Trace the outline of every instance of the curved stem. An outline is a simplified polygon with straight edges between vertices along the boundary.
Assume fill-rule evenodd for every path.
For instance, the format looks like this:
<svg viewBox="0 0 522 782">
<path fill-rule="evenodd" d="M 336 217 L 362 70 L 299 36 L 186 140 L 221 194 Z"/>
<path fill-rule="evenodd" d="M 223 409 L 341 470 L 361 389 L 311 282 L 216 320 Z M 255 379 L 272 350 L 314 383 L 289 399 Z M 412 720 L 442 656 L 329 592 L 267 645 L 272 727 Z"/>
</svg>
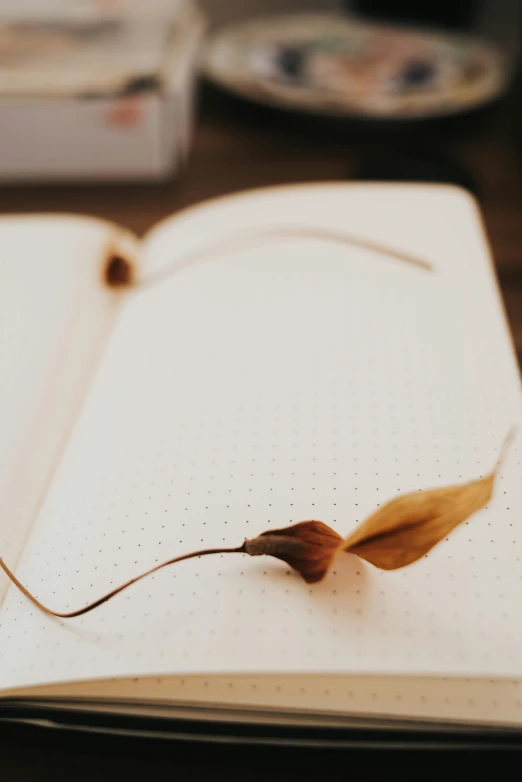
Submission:
<svg viewBox="0 0 522 782">
<path fill-rule="evenodd" d="M 41 603 L 17 578 L 4 561 L 0 557 L 0 567 L 12 582 L 22 593 L 29 600 L 39 609 L 45 613 L 60 618 L 72 618 L 80 616 L 89 612 L 106 602 L 135 583 L 163 568 L 172 564 L 193 558 L 222 553 L 245 553 L 245 547 L 244 544 L 236 548 L 223 548 L 209 549 L 192 552 L 166 561 L 129 580 L 93 602 L 78 610 L 69 612 L 60 612 L 54 611 Z"/>
<path fill-rule="evenodd" d="M 239 250 L 253 242 L 290 238 L 299 238 L 312 239 L 336 243 L 360 248 L 405 263 L 412 265 L 427 271 L 433 271 L 432 265 L 425 260 L 377 242 L 339 231 L 298 225 L 269 226 L 227 237 L 209 246 L 197 249 L 178 261 L 172 263 L 136 281 L 136 287 L 137 291 L 156 285 L 191 264 L 208 259 L 219 254 Z"/>
</svg>

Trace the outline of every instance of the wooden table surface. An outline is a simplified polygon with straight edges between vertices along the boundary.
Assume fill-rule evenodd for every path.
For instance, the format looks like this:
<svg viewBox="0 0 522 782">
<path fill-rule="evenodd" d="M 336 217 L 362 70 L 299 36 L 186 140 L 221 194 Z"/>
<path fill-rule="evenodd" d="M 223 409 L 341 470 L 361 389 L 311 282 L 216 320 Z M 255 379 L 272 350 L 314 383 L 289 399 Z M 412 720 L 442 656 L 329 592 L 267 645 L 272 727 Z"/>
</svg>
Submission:
<svg viewBox="0 0 522 782">
<path fill-rule="evenodd" d="M 133 184 L 98 186 L 11 186 L 0 191 L 0 213 L 61 211 L 92 214 L 119 222 L 141 235 L 162 217 L 201 200 L 247 188 L 291 182 L 355 179 L 384 155 L 391 159 L 407 150 L 432 158 L 435 154 L 458 163 L 474 182 L 491 244 L 520 362 L 522 357 L 522 149 L 515 144 L 508 102 L 471 117 L 408 128 L 386 128 L 306 121 L 244 104 L 205 89 L 192 157 L 186 171 L 176 180 L 154 185 Z M 128 779 L 233 779 L 366 780 L 381 778 L 423 780 L 448 775 L 487 778 L 502 759 L 485 760 L 480 754 L 455 758 L 444 756 L 421 763 L 412 752 L 386 760 L 376 752 L 369 756 L 320 752 L 277 752 L 270 750 L 204 749 L 135 741 L 105 741 L 90 736 L 82 739 L 1 728 L 0 733 L 0 777 L 8 782 L 37 779 L 111 780 L 120 775 Z"/>
</svg>

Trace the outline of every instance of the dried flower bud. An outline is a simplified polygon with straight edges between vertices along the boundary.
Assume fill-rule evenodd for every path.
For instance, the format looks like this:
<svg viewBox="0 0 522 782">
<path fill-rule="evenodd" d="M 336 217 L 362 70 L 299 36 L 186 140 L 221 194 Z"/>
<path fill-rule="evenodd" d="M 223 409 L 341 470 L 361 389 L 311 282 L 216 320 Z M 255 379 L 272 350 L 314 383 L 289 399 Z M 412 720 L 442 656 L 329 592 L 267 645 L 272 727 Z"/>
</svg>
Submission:
<svg viewBox="0 0 522 782">
<path fill-rule="evenodd" d="M 496 467 L 488 475 L 464 484 L 409 494 L 394 499 L 375 512 L 345 539 L 321 521 L 305 521 L 281 529 L 267 531 L 237 547 L 206 549 L 181 555 L 157 565 L 133 578 L 86 606 L 75 611 L 57 612 L 43 605 L 21 582 L 0 557 L 0 567 L 19 590 L 38 608 L 48 614 L 63 618 L 70 618 L 82 615 L 98 607 L 135 583 L 165 567 L 192 558 L 225 553 L 246 554 L 253 556 L 268 555 L 284 561 L 301 575 L 306 582 L 313 583 L 323 580 L 337 553 L 342 551 L 354 554 L 380 568 L 390 570 L 406 566 L 421 558 L 463 521 L 486 506 L 491 498 L 496 476 L 508 447 L 514 436 L 514 429 L 505 440 Z"/>
<path fill-rule="evenodd" d="M 252 556 L 267 555 L 275 557 L 287 563 L 290 567 L 299 572 L 306 582 L 313 583 L 322 580 L 329 568 L 335 555 L 340 549 L 343 543 L 343 538 L 327 525 L 319 521 L 304 521 L 291 526 L 263 533 L 254 539 L 244 541 L 244 551 Z"/>
</svg>

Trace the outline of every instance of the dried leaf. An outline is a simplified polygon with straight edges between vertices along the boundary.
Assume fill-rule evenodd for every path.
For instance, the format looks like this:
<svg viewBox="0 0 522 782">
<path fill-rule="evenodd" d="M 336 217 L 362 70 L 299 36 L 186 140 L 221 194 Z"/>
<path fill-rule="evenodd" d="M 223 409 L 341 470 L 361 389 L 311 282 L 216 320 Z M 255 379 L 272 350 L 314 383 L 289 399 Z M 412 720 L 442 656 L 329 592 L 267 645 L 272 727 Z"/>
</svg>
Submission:
<svg viewBox="0 0 522 782">
<path fill-rule="evenodd" d="M 335 555 L 341 549 L 343 542 L 342 537 L 327 525 L 319 521 L 305 521 L 281 529 L 268 531 L 251 540 L 246 540 L 244 544 L 244 551 L 252 556 L 269 555 L 284 561 L 301 575 L 306 582 L 313 583 L 322 580 L 328 570 Z"/>
<path fill-rule="evenodd" d="M 460 486 L 409 494 L 391 501 L 368 518 L 365 523 L 346 539 L 343 550 L 354 554 L 380 568 L 389 570 L 403 567 L 419 559 L 473 513 L 484 507 L 490 499 L 494 480 L 494 473 L 484 479 Z"/>
<path fill-rule="evenodd" d="M 511 432 L 504 444 L 500 458 L 494 470 L 484 478 L 460 485 L 408 494 L 391 501 L 373 514 L 345 540 L 342 550 L 356 555 L 381 569 L 391 570 L 407 566 L 422 557 L 449 534 L 453 529 L 487 504 L 491 497 L 495 479 L 502 456 L 512 437 Z"/>
<path fill-rule="evenodd" d="M 496 469 L 484 478 L 461 485 L 409 494 L 391 501 L 371 516 L 345 540 L 337 533 L 321 521 L 305 521 L 280 529 L 267 531 L 235 548 L 206 549 L 181 555 L 157 565 L 124 583 L 91 603 L 75 611 L 57 612 L 42 604 L 21 582 L 0 557 L 0 567 L 19 590 L 40 610 L 55 617 L 72 618 L 85 614 L 100 606 L 145 577 L 167 566 L 197 557 L 228 553 L 272 556 L 285 562 L 299 573 L 307 583 L 314 583 L 323 579 L 337 554 L 344 551 L 355 554 L 382 569 L 396 569 L 410 564 L 424 555 L 470 515 L 484 507 L 490 499 L 497 471 L 514 431 L 506 439 Z"/>
</svg>

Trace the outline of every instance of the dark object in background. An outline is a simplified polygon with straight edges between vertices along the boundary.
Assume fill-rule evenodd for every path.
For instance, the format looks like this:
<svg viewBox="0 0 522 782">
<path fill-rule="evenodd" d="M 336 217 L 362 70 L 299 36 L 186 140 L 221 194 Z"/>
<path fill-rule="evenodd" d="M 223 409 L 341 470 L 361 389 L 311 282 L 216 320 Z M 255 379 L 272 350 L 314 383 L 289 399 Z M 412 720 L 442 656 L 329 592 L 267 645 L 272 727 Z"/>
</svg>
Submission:
<svg viewBox="0 0 522 782">
<path fill-rule="evenodd" d="M 517 146 L 519 153 L 522 153 L 522 56 L 520 56 L 516 75 L 511 96 L 511 113 L 514 131 L 515 143 Z"/>
<path fill-rule="evenodd" d="M 297 80 L 301 79 L 306 62 L 306 54 L 302 47 L 291 45 L 282 47 L 280 52 L 277 56 L 277 62 L 283 74 L 288 77 Z"/>
<path fill-rule="evenodd" d="M 446 3 L 439 0 L 425 0 L 421 2 L 417 0 L 372 0 L 355 0 L 349 4 L 350 9 L 363 16 L 395 22 L 407 22 L 422 25 L 429 25 L 457 29 L 465 29 L 470 26 L 475 16 L 481 0 L 455 0 L 451 3 Z"/>
<path fill-rule="evenodd" d="M 478 190 L 476 181 L 470 172 L 458 162 L 445 154 L 421 147 L 413 147 L 409 145 L 392 145 L 380 148 L 376 151 L 363 154 L 357 167 L 353 174 L 354 179 L 385 182 L 394 181 L 452 184 L 463 187 L 478 197 Z"/>
</svg>

